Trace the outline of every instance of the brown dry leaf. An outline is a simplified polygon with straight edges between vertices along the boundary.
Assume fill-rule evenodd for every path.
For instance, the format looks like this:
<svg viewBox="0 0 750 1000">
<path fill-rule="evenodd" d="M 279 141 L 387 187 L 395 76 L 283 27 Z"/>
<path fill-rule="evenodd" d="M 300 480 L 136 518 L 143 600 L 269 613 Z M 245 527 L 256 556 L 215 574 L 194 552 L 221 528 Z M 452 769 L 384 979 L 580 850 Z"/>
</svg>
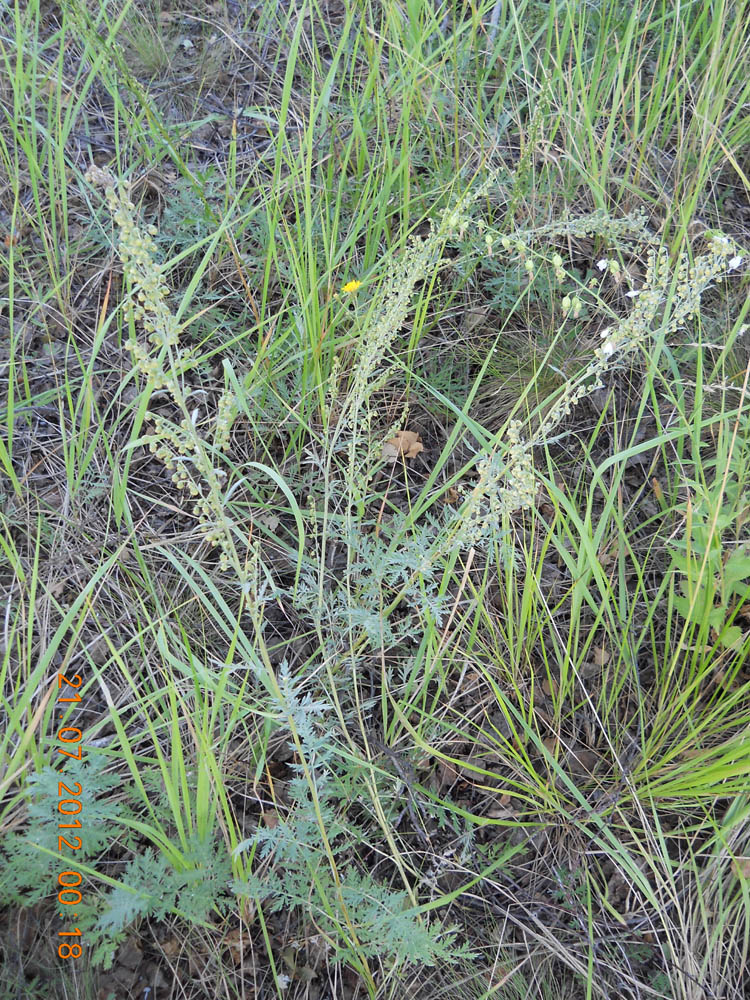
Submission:
<svg viewBox="0 0 750 1000">
<path fill-rule="evenodd" d="M 483 976 L 491 992 L 495 992 L 499 987 L 503 986 L 510 977 L 516 970 L 514 967 L 500 965 L 484 971 Z"/>
<path fill-rule="evenodd" d="M 600 674 L 602 668 L 590 659 L 589 661 L 584 661 L 579 668 L 580 680 L 587 680 Z"/>
<path fill-rule="evenodd" d="M 70 576 L 66 576 L 52 583 L 48 588 L 51 596 L 58 598 L 62 596 L 71 577 Z"/>
<path fill-rule="evenodd" d="M 467 333 L 482 325 L 486 320 L 490 310 L 488 306 L 469 307 L 464 314 L 463 321 L 464 328 Z"/>
<path fill-rule="evenodd" d="M 275 532 L 280 523 L 280 519 L 275 515 L 271 513 L 263 513 L 256 518 L 257 522 L 268 528 L 270 532 Z"/>
<path fill-rule="evenodd" d="M 143 951 L 139 948 L 136 938 L 131 938 L 122 945 L 117 954 L 117 962 L 122 966 L 130 970 L 134 970 L 139 966 L 143 959 Z"/>
<path fill-rule="evenodd" d="M 596 646 L 592 649 L 594 662 L 597 666 L 602 667 L 608 663 L 611 658 L 611 653 L 604 647 L 600 646 Z"/>
<path fill-rule="evenodd" d="M 454 504 L 458 503 L 460 497 L 457 489 L 452 486 L 447 490 L 445 494 L 442 498 L 443 503 L 448 504 Z"/>
<path fill-rule="evenodd" d="M 383 447 L 382 458 L 392 463 L 402 456 L 407 459 L 414 458 L 424 450 L 420 435 L 413 431 L 406 430 L 402 431 L 398 431 L 395 436 L 387 441 Z"/>
<path fill-rule="evenodd" d="M 176 938 L 173 937 L 168 939 L 161 944 L 161 949 L 167 958 L 174 959 L 179 953 L 181 948 L 180 943 Z"/>
<path fill-rule="evenodd" d="M 262 811 L 261 817 L 264 824 L 268 829 L 273 829 L 279 824 L 279 817 L 277 811 L 275 810 Z"/>
<path fill-rule="evenodd" d="M 745 856 L 741 856 L 734 859 L 732 863 L 732 870 L 736 876 L 742 879 L 750 879 L 750 857 Z"/>
<path fill-rule="evenodd" d="M 551 715 L 543 708 L 535 708 L 535 715 L 537 720 L 540 724 L 552 727 L 553 720 Z"/>
<path fill-rule="evenodd" d="M 595 751 L 587 749 L 580 744 L 576 744 L 569 751 L 566 758 L 566 763 L 569 771 L 572 776 L 580 778 L 586 778 L 593 774 L 601 759 L 600 755 Z"/>
<path fill-rule="evenodd" d="M 237 966 L 242 963 L 243 953 L 250 943 L 248 935 L 244 933 L 241 927 L 237 927 L 226 935 L 222 943 L 224 949 L 228 951 L 233 962 Z"/>
<path fill-rule="evenodd" d="M 513 816 L 513 811 L 511 807 L 511 796 L 505 792 L 499 799 L 497 803 L 493 805 L 488 809 L 486 814 L 488 818 L 499 819 L 509 818 Z"/>
<path fill-rule="evenodd" d="M 440 793 L 451 787 L 458 779 L 458 772 L 454 766 L 447 761 L 439 760 L 436 772 L 436 791 Z"/>
<path fill-rule="evenodd" d="M 602 545 L 597 554 L 600 565 L 605 570 L 614 564 L 617 553 L 617 546 L 610 542 Z"/>
</svg>

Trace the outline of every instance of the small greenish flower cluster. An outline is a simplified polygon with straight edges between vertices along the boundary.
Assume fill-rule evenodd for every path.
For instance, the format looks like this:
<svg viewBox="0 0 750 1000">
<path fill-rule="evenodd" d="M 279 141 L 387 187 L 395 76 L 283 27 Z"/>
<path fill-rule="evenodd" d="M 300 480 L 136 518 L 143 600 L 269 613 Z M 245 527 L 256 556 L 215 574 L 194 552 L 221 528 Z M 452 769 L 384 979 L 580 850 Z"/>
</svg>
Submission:
<svg viewBox="0 0 750 1000">
<path fill-rule="evenodd" d="M 493 532 L 503 516 L 532 507 L 537 493 L 537 487 L 530 444 L 521 437 L 521 421 L 514 420 L 509 423 L 507 431 L 507 446 L 502 453 L 495 452 L 477 464 L 478 479 L 458 517 L 459 528 L 451 540 L 451 546 L 476 547 L 490 540 Z"/>
<path fill-rule="evenodd" d="M 734 246 L 728 238 L 722 234 L 716 234 L 710 239 L 708 252 L 695 260 L 692 264 L 685 253 L 681 257 L 677 274 L 676 302 L 667 327 L 667 335 L 674 333 L 686 322 L 694 318 L 699 310 L 702 295 L 711 284 L 722 279 L 725 273 L 736 269 L 742 260 Z"/>
<path fill-rule="evenodd" d="M 648 250 L 647 265 L 643 288 L 638 291 L 634 308 L 614 329 L 608 328 L 600 333 L 603 343 L 594 353 L 600 369 L 609 365 L 609 360 L 615 353 L 632 349 L 649 337 L 658 313 L 665 300 L 665 295 L 669 280 L 669 259 L 666 247 L 654 248 Z"/>
<path fill-rule="evenodd" d="M 649 246 L 647 254 L 647 265 L 643 287 L 630 293 L 628 297 L 634 300 L 634 307 L 617 325 L 605 328 L 600 334 L 602 345 L 594 351 L 595 357 L 576 382 L 567 387 L 562 397 L 550 410 L 539 430 L 535 444 L 542 444 L 582 398 L 603 387 L 602 377 L 614 362 L 650 339 L 658 327 L 659 316 L 668 301 L 672 277 L 667 247 Z M 664 318 L 666 336 L 671 335 L 698 313 L 702 295 L 711 284 L 736 267 L 736 249 L 726 237 L 717 234 L 712 240 L 708 252 L 697 258 L 692 265 L 684 254 L 679 264 L 671 314 Z"/>
<path fill-rule="evenodd" d="M 588 238 L 599 236 L 616 245 L 621 242 L 636 242 L 640 245 L 658 244 L 658 238 L 649 230 L 645 211 L 639 209 L 618 219 L 612 217 L 605 210 L 599 210 L 580 217 L 572 217 L 566 209 L 556 221 L 537 228 L 520 230 L 514 234 L 514 240 L 526 245 L 546 243 L 563 238 Z"/>
<path fill-rule="evenodd" d="M 641 211 L 637 211 L 620 219 L 613 219 L 604 212 L 599 211 L 580 218 L 571 218 L 566 212 L 560 221 L 534 229 L 518 230 L 512 235 L 487 233 L 484 240 L 491 248 L 497 240 L 506 253 L 518 255 L 530 280 L 535 276 L 537 261 L 541 263 L 547 260 L 546 252 L 534 248 L 541 244 L 547 246 L 552 242 L 562 239 L 592 237 L 596 235 L 616 244 L 624 242 L 635 242 L 640 246 L 655 245 L 659 240 L 648 230 L 645 214 Z M 563 313 L 571 313 L 575 319 L 581 314 L 582 302 L 577 296 L 566 296 L 563 300 Z M 562 257 L 556 252 L 551 259 L 556 281 L 561 285 L 566 277 Z M 617 262 L 611 262 L 614 270 Z"/>
<path fill-rule="evenodd" d="M 566 274 L 563 267 L 563 258 L 557 253 L 553 255 L 552 262 L 556 281 L 560 284 L 565 280 Z"/>
<path fill-rule="evenodd" d="M 583 301 L 576 295 L 570 296 L 565 296 L 563 297 L 561 305 L 564 317 L 571 314 L 575 320 L 580 316 L 583 306 Z"/>
<path fill-rule="evenodd" d="M 93 184 L 104 187 L 107 202 L 120 234 L 118 250 L 130 296 L 125 307 L 126 316 L 132 325 L 139 324 L 148 336 L 145 344 L 133 336 L 127 344 L 137 369 L 146 381 L 149 391 L 166 392 L 183 415 L 178 424 L 158 413 L 146 412 L 154 430 L 143 438 L 151 450 L 165 465 L 178 489 L 187 491 L 194 501 L 199 523 L 209 544 L 220 547 L 220 564 L 223 569 L 240 569 L 232 536 L 232 526 L 226 514 L 223 489 L 226 473 L 215 465 L 215 457 L 227 448 L 232 424 L 238 412 L 234 393 L 224 392 L 219 400 L 214 426 L 214 444 L 210 446 L 198 432 L 198 409 L 191 412 L 187 403 L 192 391 L 184 387 L 180 375 L 179 324 L 167 301 L 169 291 L 155 257 L 154 226 L 144 235 L 134 219 L 135 206 L 120 189 L 114 177 L 96 167 L 91 167 L 86 178 Z"/>
<path fill-rule="evenodd" d="M 219 397 L 215 422 L 215 436 L 214 447 L 220 451 L 225 452 L 229 445 L 231 429 L 238 414 L 237 400 L 234 393 L 228 390 Z"/>
<path fill-rule="evenodd" d="M 627 316 L 601 333 L 602 345 L 594 351 L 594 357 L 578 378 L 567 386 L 561 397 L 547 413 L 533 440 L 522 440 L 520 423 L 511 420 L 507 433 L 507 448 L 478 463 L 479 478 L 467 502 L 457 516 L 452 544 L 474 546 L 490 538 L 500 516 L 533 506 L 536 492 L 532 448 L 548 441 L 553 432 L 583 398 L 604 387 L 603 376 L 616 360 L 647 342 L 661 327 L 668 336 L 698 313 L 703 292 L 714 282 L 741 266 L 743 259 L 730 241 L 720 233 L 712 238 L 708 251 L 691 263 L 685 254 L 681 259 L 674 283 L 667 247 L 659 246 L 645 230 L 645 218 L 634 216 L 618 226 L 615 221 L 593 216 L 583 220 L 561 223 L 500 240 L 503 250 L 518 252 L 523 260 L 531 260 L 531 245 L 539 235 L 591 235 L 593 230 L 613 235 L 646 236 L 647 264 L 643 287 L 627 294 L 634 304 Z M 583 305 L 578 297 L 566 297 L 562 312 L 577 315 Z M 599 262 L 599 269 L 619 273 L 619 265 L 606 259 Z M 557 254 L 551 259 L 556 275 L 562 270 L 562 260 Z M 671 313 L 665 309 L 671 301 Z"/>
</svg>

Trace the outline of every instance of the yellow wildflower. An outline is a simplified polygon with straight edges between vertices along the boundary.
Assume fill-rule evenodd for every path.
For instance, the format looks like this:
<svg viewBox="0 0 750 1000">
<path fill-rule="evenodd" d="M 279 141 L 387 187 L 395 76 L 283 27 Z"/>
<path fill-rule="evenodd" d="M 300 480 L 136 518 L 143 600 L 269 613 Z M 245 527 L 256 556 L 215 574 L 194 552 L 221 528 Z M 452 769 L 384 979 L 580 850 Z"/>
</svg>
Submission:
<svg viewBox="0 0 750 1000">
<path fill-rule="evenodd" d="M 342 291 L 346 293 L 355 293 L 362 284 L 362 282 L 358 280 L 353 280 L 346 283 L 343 287 Z"/>
</svg>

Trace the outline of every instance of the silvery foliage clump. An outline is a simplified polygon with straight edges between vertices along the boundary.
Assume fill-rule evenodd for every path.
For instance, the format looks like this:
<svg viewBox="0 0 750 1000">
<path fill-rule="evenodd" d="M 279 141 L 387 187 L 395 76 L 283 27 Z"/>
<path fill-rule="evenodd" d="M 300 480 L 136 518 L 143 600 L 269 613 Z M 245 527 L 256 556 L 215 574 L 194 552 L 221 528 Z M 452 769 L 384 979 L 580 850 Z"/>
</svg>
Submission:
<svg viewBox="0 0 750 1000">
<path fill-rule="evenodd" d="M 455 941 L 455 931 L 421 918 L 409 905 L 408 893 L 378 882 L 354 858 L 367 839 L 365 831 L 349 818 L 345 807 L 353 797 L 351 783 L 353 779 L 337 750 L 334 706 L 302 692 L 303 680 L 292 677 L 286 660 L 277 671 L 281 698 L 268 705 L 277 718 L 294 724 L 305 761 L 290 764 L 293 774 L 288 786 L 290 807 L 273 825 L 260 825 L 252 835 L 237 846 L 236 855 L 254 851 L 255 873 L 233 885 L 237 893 L 254 897 L 273 911 L 294 908 L 307 916 L 332 945 L 332 959 L 343 962 L 358 955 L 386 959 L 397 965 L 408 962 L 432 965 L 439 961 L 453 963 L 471 956 L 466 948 Z M 321 841 L 323 828 L 338 870 L 335 876 Z M 351 922 L 359 942 L 356 947 L 343 929 Z"/>
<path fill-rule="evenodd" d="M 328 544 L 341 544 L 347 552 L 347 563 L 322 595 L 317 577 L 310 573 L 303 573 L 295 597 L 295 606 L 309 614 L 324 633 L 336 635 L 362 634 L 373 647 L 398 645 L 414 634 L 414 621 L 410 614 L 387 615 L 388 606 L 398 597 L 402 607 L 419 609 L 420 615 L 426 615 L 439 627 L 443 624 L 448 607 L 448 596 L 440 593 L 435 561 L 428 556 L 441 527 L 429 514 L 421 525 L 404 530 L 405 514 L 395 514 L 388 523 L 388 538 L 375 529 L 381 526 L 361 522 L 332 524 Z"/>
</svg>

